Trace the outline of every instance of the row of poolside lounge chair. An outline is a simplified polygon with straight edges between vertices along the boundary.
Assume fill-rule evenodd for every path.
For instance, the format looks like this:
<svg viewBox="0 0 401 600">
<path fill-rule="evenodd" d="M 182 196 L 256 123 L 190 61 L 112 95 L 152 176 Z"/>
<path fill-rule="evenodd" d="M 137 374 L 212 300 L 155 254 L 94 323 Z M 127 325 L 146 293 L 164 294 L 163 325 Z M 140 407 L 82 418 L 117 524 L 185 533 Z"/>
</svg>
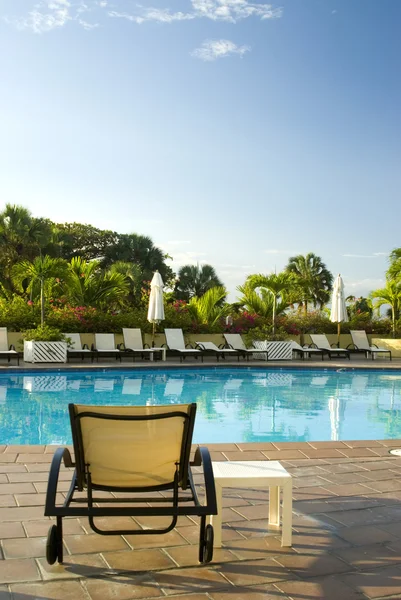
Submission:
<svg viewBox="0 0 401 600">
<path fill-rule="evenodd" d="M 80 333 L 64 333 L 69 340 L 68 359 L 75 357 L 83 359 L 87 356 L 98 361 L 100 356 L 113 356 L 121 361 L 122 357 L 137 357 L 153 359 L 154 355 L 159 352 L 164 358 L 167 351 L 179 356 L 181 363 L 188 355 L 202 360 L 205 355 L 214 355 L 217 360 L 229 356 L 236 357 L 238 361 L 243 358 L 249 361 L 249 357 L 255 355 L 259 358 L 268 359 L 268 349 L 247 348 L 240 334 L 224 334 L 225 344 L 219 347 L 212 342 L 199 341 L 195 342 L 195 346 L 185 343 L 184 336 L 181 329 L 165 329 L 166 343 L 159 347 L 150 347 L 143 343 L 142 334 L 140 328 L 123 328 L 123 335 L 124 343 L 116 345 L 114 334 L 110 333 L 95 333 L 95 342 L 90 348 L 81 342 Z M 350 331 L 352 338 L 352 344 L 345 348 L 330 345 L 325 334 L 311 334 L 312 344 L 308 346 L 302 346 L 295 341 L 291 342 L 293 355 L 303 359 L 320 356 L 323 361 L 325 356 L 350 358 L 352 352 L 364 353 L 366 357 L 374 358 L 379 355 L 386 356 L 392 359 L 391 350 L 371 345 L 365 331 Z M 5 357 L 9 362 L 14 357 L 19 365 L 19 355 L 14 346 L 8 346 L 7 328 L 0 327 L 0 357 Z"/>
<path fill-rule="evenodd" d="M 115 354 L 121 360 L 122 355 L 132 354 L 133 358 L 137 355 L 145 356 L 168 350 L 179 355 L 181 361 L 187 356 L 203 359 L 204 355 L 215 355 L 218 360 L 227 356 L 235 356 L 239 362 L 240 357 L 249 360 L 250 356 L 257 354 L 259 358 L 268 359 L 268 351 L 255 348 L 247 348 L 240 334 L 224 334 L 225 345 L 220 347 L 212 342 L 198 341 L 195 346 L 185 343 L 182 329 L 165 329 L 166 344 L 159 348 L 151 348 L 143 344 L 141 329 L 125 328 L 123 332 L 124 343 L 116 346 L 114 342 L 114 334 L 95 334 L 95 343 L 91 349 L 81 345 L 79 334 L 66 334 L 70 339 L 72 344 L 69 350 L 69 356 L 80 354 L 83 358 L 85 352 L 90 353 L 92 357 L 107 353 Z M 362 352 L 367 357 L 375 358 L 376 355 L 387 355 L 392 360 L 391 350 L 371 345 L 365 331 L 351 331 L 353 343 L 348 348 L 342 348 L 331 346 L 325 334 L 311 334 L 312 344 L 308 346 L 302 346 L 295 341 L 291 341 L 293 354 L 303 359 L 318 356 L 323 360 L 326 354 L 329 358 L 338 357 L 343 357 L 350 359 L 351 352 Z"/>
</svg>

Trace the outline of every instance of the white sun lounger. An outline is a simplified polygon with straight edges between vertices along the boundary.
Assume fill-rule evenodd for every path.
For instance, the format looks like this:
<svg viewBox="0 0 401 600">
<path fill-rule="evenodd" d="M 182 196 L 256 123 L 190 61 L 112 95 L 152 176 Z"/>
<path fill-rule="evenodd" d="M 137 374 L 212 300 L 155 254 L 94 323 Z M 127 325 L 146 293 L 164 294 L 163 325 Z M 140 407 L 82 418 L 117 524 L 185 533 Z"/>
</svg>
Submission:
<svg viewBox="0 0 401 600">
<path fill-rule="evenodd" d="M 95 333 L 95 343 L 92 347 L 92 351 L 96 353 L 97 362 L 100 354 L 105 354 L 113 355 L 121 361 L 122 351 L 115 347 L 115 343 L 114 334 L 109 333 L 105 334 L 101 334 Z"/>
<path fill-rule="evenodd" d="M 125 351 L 133 352 L 134 357 L 136 353 L 137 354 L 143 356 L 141 357 L 148 355 L 151 361 L 154 359 L 154 352 L 161 352 L 163 361 L 167 360 L 166 359 L 166 348 L 158 347 L 149 348 L 145 348 L 143 344 L 141 329 L 137 328 L 123 328 L 124 347 Z"/>
<path fill-rule="evenodd" d="M 315 347 L 323 351 L 328 354 L 330 360 L 332 356 L 340 356 L 342 355 L 349 359 L 350 359 L 350 353 L 348 349 L 339 348 L 335 348 L 331 347 L 329 342 L 325 334 L 309 334 Z"/>
<path fill-rule="evenodd" d="M 322 361 L 324 358 L 324 349 L 303 347 L 295 341 L 292 341 L 292 347 L 293 353 L 301 355 L 302 360 L 304 360 L 306 356 L 310 358 L 311 356 L 315 355 L 321 355 Z"/>
<path fill-rule="evenodd" d="M 188 348 L 185 344 L 184 338 L 183 334 L 182 329 L 175 328 L 173 329 L 165 329 L 164 332 L 166 337 L 166 341 L 168 349 L 178 352 L 180 355 L 180 363 L 187 355 L 191 355 L 196 357 L 200 356 L 203 363 L 203 355 L 200 349 L 192 348 L 193 347 Z"/>
<path fill-rule="evenodd" d="M 196 343 L 198 347 L 207 352 L 214 352 L 218 361 L 221 355 L 224 359 L 226 355 L 237 356 L 238 362 L 241 355 L 239 351 L 232 348 L 219 348 L 212 342 L 203 342 L 205 341 L 199 342 L 197 341 Z"/>
<path fill-rule="evenodd" d="M 250 354 L 252 356 L 256 354 L 256 350 L 253 348 L 247 348 L 245 345 L 241 335 L 237 333 L 233 334 L 225 333 L 224 337 L 229 347 L 243 354 L 249 359 Z M 264 354 L 267 361 L 268 359 L 268 352 L 262 352 L 258 351 L 257 355 Z"/>
<path fill-rule="evenodd" d="M 15 349 L 13 345 L 8 346 L 8 336 L 6 327 L 0 327 L 0 357 L 7 357 L 9 363 L 12 357 L 17 358 L 17 363 L 19 366 L 19 354 Z"/>
<path fill-rule="evenodd" d="M 391 350 L 383 348 L 378 347 L 375 345 L 372 346 L 369 342 L 366 332 L 363 330 L 353 330 L 349 332 L 351 333 L 352 341 L 356 351 L 364 352 L 367 359 L 370 353 L 373 361 L 375 354 L 381 354 L 385 353 L 389 355 L 390 360 L 392 360 Z"/>
<path fill-rule="evenodd" d="M 70 357 L 77 356 L 84 360 L 85 355 L 90 356 L 93 363 L 93 353 L 86 344 L 82 345 L 80 335 L 79 333 L 64 333 L 63 335 L 70 340 L 69 345 L 67 349 L 67 363 Z"/>
</svg>

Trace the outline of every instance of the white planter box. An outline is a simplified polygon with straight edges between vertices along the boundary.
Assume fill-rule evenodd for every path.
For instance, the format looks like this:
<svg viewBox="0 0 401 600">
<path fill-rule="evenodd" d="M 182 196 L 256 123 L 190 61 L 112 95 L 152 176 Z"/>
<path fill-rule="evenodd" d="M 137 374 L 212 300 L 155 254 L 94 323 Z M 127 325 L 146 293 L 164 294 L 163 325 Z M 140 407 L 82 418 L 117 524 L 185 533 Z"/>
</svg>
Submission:
<svg viewBox="0 0 401 600">
<path fill-rule="evenodd" d="M 292 344 L 291 342 L 283 341 L 255 341 L 254 346 L 259 349 L 264 350 L 268 352 L 268 360 L 275 360 L 273 361 L 282 360 L 292 360 L 293 353 Z M 263 355 L 258 355 L 262 358 L 263 358 Z"/>
<path fill-rule="evenodd" d="M 63 363 L 67 362 L 67 342 L 48 342 L 24 341 L 24 362 L 39 363 Z"/>
</svg>

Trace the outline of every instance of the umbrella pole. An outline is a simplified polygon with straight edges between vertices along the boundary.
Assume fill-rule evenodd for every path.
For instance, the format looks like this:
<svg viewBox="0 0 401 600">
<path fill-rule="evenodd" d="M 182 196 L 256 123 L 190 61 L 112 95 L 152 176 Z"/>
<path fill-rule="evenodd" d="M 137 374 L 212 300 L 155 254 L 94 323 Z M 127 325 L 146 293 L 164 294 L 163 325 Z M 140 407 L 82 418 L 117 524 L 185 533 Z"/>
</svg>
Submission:
<svg viewBox="0 0 401 600">
<path fill-rule="evenodd" d="M 155 337 L 155 331 L 156 323 L 154 322 L 153 321 L 152 337 L 152 347 L 154 347 L 155 343 L 154 341 Z"/>
<path fill-rule="evenodd" d="M 338 322 L 337 327 L 338 344 L 337 345 L 339 349 L 340 347 L 340 338 L 341 324 L 342 323 Z"/>
</svg>

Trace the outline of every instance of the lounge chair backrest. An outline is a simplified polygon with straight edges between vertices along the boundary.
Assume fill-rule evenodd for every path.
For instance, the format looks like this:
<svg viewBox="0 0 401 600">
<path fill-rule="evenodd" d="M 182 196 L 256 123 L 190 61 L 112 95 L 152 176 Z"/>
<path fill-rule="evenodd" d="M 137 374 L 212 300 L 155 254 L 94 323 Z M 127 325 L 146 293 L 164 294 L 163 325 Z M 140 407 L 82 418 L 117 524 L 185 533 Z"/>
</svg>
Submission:
<svg viewBox="0 0 401 600">
<path fill-rule="evenodd" d="M 292 339 L 291 344 L 293 349 L 298 350 L 304 350 L 301 345 L 297 342 L 293 340 Z"/>
<path fill-rule="evenodd" d="M 116 349 L 114 337 L 114 334 L 109 333 L 105 334 L 97 334 L 96 332 L 95 337 L 95 348 L 98 350 L 106 350 L 115 351 Z"/>
<path fill-rule="evenodd" d="M 237 334 L 224 334 L 224 337 L 228 345 L 234 349 L 239 350 L 246 350 L 246 347 L 241 336 L 242 335 L 235 333 Z"/>
<path fill-rule="evenodd" d="M 352 330 L 350 331 L 351 335 L 353 344 L 359 349 L 364 350 L 369 350 L 371 346 L 368 339 L 366 332 L 363 330 Z"/>
<path fill-rule="evenodd" d="M 330 350 L 331 348 L 330 344 L 325 334 L 311 334 L 310 336 L 314 345 L 318 348 L 322 348 Z"/>
<path fill-rule="evenodd" d="M 205 349 L 206 350 L 219 351 L 219 348 L 212 342 L 203 342 L 205 341 L 199 342 L 197 340 L 196 345 L 197 343 L 200 347 Z"/>
<path fill-rule="evenodd" d="M 176 465 L 180 465 L 179 479 L 185 489 L 187 483 L 188 465 L 196 408 L 196 404 L 167 406 L 94 406 L 69 404 L 69 408 L 77 470 L 78 487 L 85 486 L 86 481 L 85 464 L 90 472 L 92 484 L 96 485 L 123 488 L 150 488 L 154 486 L 169 485 L 173 483 L 176 471 Z"/>
<path fill-rule="evenodd" d="M 124 344 L 126 349 L 139 350 L 143 350 L 143 345 L 141 329 L 137 328 L 123 328 L 123 332 Z"/>
<path fill-rule="evenodd" d="M 8 341 L 7 328 L 5 327 L 0 327 L 0 351 L 7 351 L 9 350 Z"/>
<path fill-rule="evenodd" d="M 63 335 L 67 338 L 69 338 L 71 342 L 69 345 L 69 349 L 76 350 L 82 350 L 82 346 L 81 342 L 80 335 L 79 333 L 64 333 Z"/>
<path fill-rule="evenodd" d="M 171 349 L 175 349 L 184 350 L 185 348 L 185 342 L 182 329 L 165 329 L 164 332 L 165 333 L 167 346 Z"/>
</svg>

